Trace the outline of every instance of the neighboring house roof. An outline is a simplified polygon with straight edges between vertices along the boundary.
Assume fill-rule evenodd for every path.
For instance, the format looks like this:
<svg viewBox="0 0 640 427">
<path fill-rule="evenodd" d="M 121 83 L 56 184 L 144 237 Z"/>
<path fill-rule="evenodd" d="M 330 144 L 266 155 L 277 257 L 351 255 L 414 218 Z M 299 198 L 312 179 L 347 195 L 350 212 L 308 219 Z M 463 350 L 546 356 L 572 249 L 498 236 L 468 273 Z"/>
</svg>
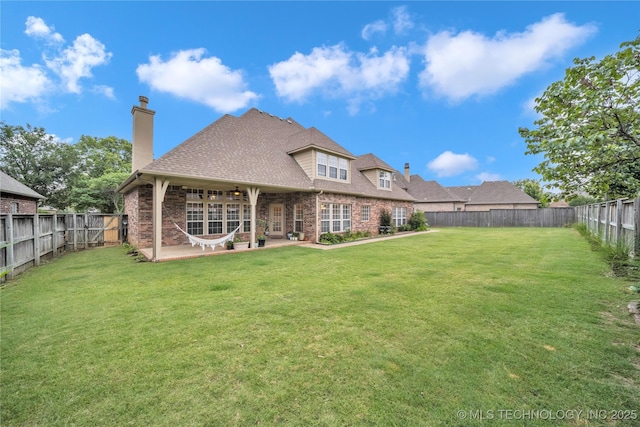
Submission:
<svg viewBox="0 0 640 427">
<path fill-rule="evenodd" d="M 560 200 L 558 201 L 557 201 L 550 203 L 549 207 L 552 208 L 563 208 L 570 207 L 569 203 L 564 200 Z"/>
<path fill-rule="evenodd" d="M 0 171 L 0 193 L 12 194 L 37 199 L 45 199 L 45 197 L 8 175 L 2 171 Z"/>
<path fill-rule="evenodd" d="M 439 202 L 462 202 L 466 201 L 456 194 L 451 192 L 437 182 L 435 181 L 425 181 L 418 175 L 411 175 L 409 183 L 403 179 L 407 186 L 408 192 L 415 198 L 417 202 L 430 202 L 434 203 Z"/>
<path fill-rule="evenodd" d="M 161 157 L 140 169 L 139 173 L 146 174 L 208 180 L 300 191 L 321 190 L 390 199 L 413 200 L 411 196 L 399 187 L 391 191 L 380 190 L 359 172 L 360 159 L 315 128 L 305 128 L 290 118 L 282 119 L 253 108 L 238 117 L 225 115 L 185 141 Z M 297 162 L 292 154 L 315 148 L 338 154 L 351 160 L 351 184 L 336 181 L 319 179 L 312 180 Z"/>
<path fill-rule="evenodd" d="M 463 197 L 468 196 L 466 205 L 493 204 L 537 204 L 538 202 L 516 186 L 507 181 L 485 181 L 480 186 L 458 187 L 449 187 L 449 189 Z"/>
<path fill-rule="evenodd" d="M 460 202 L 461 201 L 467 202 L 470 198 L 473 193 L 479 186 L 474 186 L 468 185 L 470 186 L 455 186 L 445 187 L 447 191 L 459 198 Z"/>
</svg>

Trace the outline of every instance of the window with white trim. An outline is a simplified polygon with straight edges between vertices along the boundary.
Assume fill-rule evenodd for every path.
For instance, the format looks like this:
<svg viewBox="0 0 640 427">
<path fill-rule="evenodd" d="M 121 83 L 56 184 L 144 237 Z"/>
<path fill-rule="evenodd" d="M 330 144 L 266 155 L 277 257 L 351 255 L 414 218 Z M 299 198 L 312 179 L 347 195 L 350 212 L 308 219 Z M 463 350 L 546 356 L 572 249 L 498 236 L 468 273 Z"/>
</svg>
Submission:
<svg viewBox="0 0 640 427">
<path fill-rule="evenodd" d="M 243 226 L 244 232 L 250 232 L 251 228 L 251 206 L 250 204 L 247 204 L 243 205 Z"/>
<path fill-rule="evenodd" d="M 186 219 L 187 233 L 194 235 L 203 235 L 203 221 L 204 217 L 203 206 L 203 202 L 187 202 L 186 207 Z"/>
<path fill-rule="evenodd" d="M 384 189 L 390 189 L 391 187 L 391 173 L 387 171 L 380 170 L 379 173 L 379 188 Z"/>
<path fill-rule="evenodd" d="M 208 234 L 223 234 L 223 203 L 208 203 Z"/>
<path fill-rule="evenodd" d="M 339 158 L 339 172 L 340 174 L 339 179 L 341 180 L 345 180 L 345 182 L 348 178 L 348 163 L 347 159 L 341 158 Z"/>
<path fill-rule="evenodd" d="M 329 178 L 337 179 L 338 175 L 338 158 L 335 156 L 330 155 L 328 156 L 329 162 Z"/>
<path fill-rule="evenodd" d="M 188 233 L 194 235 L 212 235 L 230 233 L 242 224 L 240 232 L 249 232 L 251 225 L 250 217 L 251 207 L 247 201 L 248 197 L 245 193 L 232 191 L 193 189 L 186 189 L 186 224 Z M 207 198 L 203 199 L 206 191 Z"/>
<path fill-rule="evenodd" d="M 392 219 L 393 225 L 397 227 L 406 224 L 407 219 L 406 217 L 407 211 L 406 207 L 394 207 L 392 210 Z"/>
<path fill-rule="evenodd" d="M 241 205 L 237 203 L 228 203 L 226 206 L 226 222 L 227 226 L 226 231 L 228 233 L 235 230 L 240 224 L 240 217 L 241 211 L 240 207 Z"/>
<path fill-rule="evenodd" d="M 348 171 L 349 163 L 348 159 L 321 152 L 316 152 L 317 176 L 320 177 L 325 177 L 331 179 L 342 181 L 348 181 L 349 176 Z"/>
<path fill-rule="evenodd" d="M 294 207 L 294 232 L 303 232 L 303 205 L 301 204 L 295 204 Z"/>
<path fill-rule="evenodd" d="M 317 175 L 319 176 L 326 177 L 327 175 L 327 154 L 320 152 L 318 152 L 316 158 L 317 156 Z"/>
<path fill-rule="evenodd" d="M 321 204 L 321 233 L 332 232 L 342 232 L 351 229 L 351 205 L 345 204 Z"/>
<path fill-rule="evenodd" d="M 363 222 L 367 222 L 370 221 L 370 207 L 369 205 L 365 205 L 361 207 L 361 219 Z"/>
<path fill-rule="evenodd" d="M 346 204 L 342 204 L 342 231 L 350 230 L 351 228 L 351 205 Z"/>
<path fill-rule="evenodd" d="M 16 214 L 19 213 L 19 203 L 17 202 L 12 202 L 10 207 L 11 211 L 12 214 Z"/>
</svg>

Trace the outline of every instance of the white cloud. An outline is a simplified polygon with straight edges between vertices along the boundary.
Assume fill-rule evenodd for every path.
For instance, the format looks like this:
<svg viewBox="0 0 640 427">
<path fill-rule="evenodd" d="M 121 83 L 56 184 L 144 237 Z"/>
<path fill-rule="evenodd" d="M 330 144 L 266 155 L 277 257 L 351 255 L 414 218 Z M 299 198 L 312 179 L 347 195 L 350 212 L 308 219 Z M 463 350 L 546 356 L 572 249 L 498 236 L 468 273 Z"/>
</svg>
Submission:
<svg viewBox="0 0 640 427">
<path fill-rule="evenodd" d="M 136 71 L 140 81 L 147 84 L 153 89 L 204 104 L 221 113 L 227 113 L 243 108 L 260 96 L 255 93 L 247 90 L 242 71 L 229 69 L 218 57 L 204 57 L 205 49 L 201 48 L 175 52 L 168 61 L 164 61 L 158 56 L 150 56 L 148 64 L 139 65 Z"/>
<path fill-rule="evenodd" d="M 387 24 L 382 20 L 378 20 L 374 22 L 366 25 L 362 30 L 361 35 L 364 40 L 369 40 L 374 34 L 378 33 L 382 33 L 382 34 L 386 33 L 387 28 Z"/>
<path fill-rule="evenodd" d="M 399 6 L 391 10 L 391 15 L 390 24 L 393 30 L 396 35 L 402 34 L 414 27 L 414 23 L 411 16 L 407 11 L 407 6 Z M 389 26 L 384 20 L 380 19 L 368 24 L 364 26 L 361 35 L 364 40 L 370 40 L 373 35 L 377 33 L 385 34 Z"/>
<path fill-rule="evenodd" d="M 487 172 L 483 172 L 475 176 L 476 179 L 481 182 L 494 181 L 498 181 L 502 180 L 500 174 L 493 173 Z"/>
<path fill-rule="evenodd" d="M 303 102 L 307 98 L 318 92 L 327 97 L 334 98 L 347 98 L 349 106 L 349 111 L 353 114 L 357 112 L 361 103 L 378 98 L 388 93 L 395 93 L 409 73 L 409 57 L 405 48 L 393 47 L 382 55 L 374 48 L 365 54 L 348 50 L 345 45 L 340 44 L 328 47 L 315 47 L 308 56 L 297 52 L 287 60 L 271 65 L 269 71 L 278 95 L 289 101 Z"/>
<path fill-rule="evenodd" d="M 458 175 L 466 171 L 476 169 L 478 166 L 478 162 L 475 158 L 468 154 L 456 154 L 450 151 L 446 151 L 427 164 L 427 168 L 433 172 L 439 177 L 449 177 Z"/>
<path fill-rule="evenodd" d="M 84 34 L 76 38 L 71 46 L 64 48 L 64 38 L 40 18 L 29 15 L 25 23 L 25 34 L 32 38 L 41 39 L 47 42 L 45 49 L 42 54 L 44 65 L 36 64 L 29 66 L 23 66 L 19 50 L 0 50 L 0 71 L 2 75 L 1 83 L 0 104 L 2 108 L 6 108 L 10 103 L 19 102 L 32 102 L 37 100 L 39 109 L 46 108 L 41 97 L 57 93 L 73 93 L 78 94 L 82 92 L 80 79 L 93 77 L 92 72 L 93 67 L 107 64 L 112 55 L 103 44 L 88 34 Z M 101 94 L 114 100 L 113 89 L 103 85 L 98 85 L 92 92 Z"/>
<path fill-rule="evenodd" d="M 492 94 L 513 83 L 522 76 L 545 67 L 554 59 L 562 56 L 569 49 L 582 43 L 597 30 L 595 26 L 590 24 L 578 26 L 566 21 L 563 14 L 555 14 L 527 27 L 524 32 L 509 34 L 500 31 L 491 39 L 482 34 L 466 31 L 456 34 L 446 31 L 433 35 L 427 42 L 424 51 L 426 65 L 420 76 L 420 86 L 425 90 L 429 90 L 455 101 L 463 100 L 471 96 Z"/>
<path fill-rule="evenodd" d="M 93 93 L 100 94 L 104 96 L 109 99 L 114 100 L 116 99 L 114 91 L 115 90 L 111 87 L 103 85 L 96 85 L 91 88 L 91 92 Z"/>
<path fill-rule="evenodd" d="M 26 26 L 25 34 L 31 37 L 39 38 L 44 39 L 50 43 L 63 43 L 64 39 L 60 33 L 54 32 L 54 28 L 48 26 L 42 18 L 35 17 L 33 16 L 29 16 L 25 24 Z"/>
<path fill-rule="evenodd" d="M 21 64 L 20 52 L 17 50 L 6 50 L 0 49 L 0 74 L 2 77 L 0 80 L 0 108 L 5 108 L 11 103 L 15 102 L 22 103 L 38 99 L 50 88 L 52 84 L 43 68 L 36 64 L 26 67 Z"/>
<path fill-rule="evenodd" d="M 82 91 L 79 82 L 80 78 L 88 78 L 93 76 L 91 71 L 94 67 L 107 64 L 112 55 L 110 52 L 106 52 L 106 46 L 88 34 L 84 34 L 77 37 L 74 41 L 72 46 L 65 49 L 55 56 L 50 59 L 45 59 L 46 65 L 60 77 L 68 92 L 78 94 Z"/>
<path fill-rule="evenodd" d="M 407 11 L 407 6 L 400 6 L 392 10 L 393 22 L 394 32 L 397 34 L 401 34 L 414 27 L 413 21 L 410 15 Z"/>
</svg>

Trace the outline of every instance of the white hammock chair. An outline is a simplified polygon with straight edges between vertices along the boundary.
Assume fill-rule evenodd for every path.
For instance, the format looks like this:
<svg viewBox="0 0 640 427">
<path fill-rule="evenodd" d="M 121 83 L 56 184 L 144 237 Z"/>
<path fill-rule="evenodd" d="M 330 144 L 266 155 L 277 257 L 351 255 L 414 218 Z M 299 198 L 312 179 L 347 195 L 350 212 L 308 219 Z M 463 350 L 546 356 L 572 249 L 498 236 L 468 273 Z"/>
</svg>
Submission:
<svg viewBox="0 0 640 427">
<path fill-rule="evenodd" d="M 214 250 L 216 245 L 223 247 L 227 241 L 233 241 L 235 234 L 240 228 L 242 224 L 237 227 L 234 231 L 223 237 L 215 239 L 204 239 L 191 235 L 184 230 L 180 227 L 173 221 L 172 221 L 177 229 L 181 231 L 188 239 L 192 246 L 198 245 L 202 247 L 203 252 L 207 246 Z"/>
</svg>

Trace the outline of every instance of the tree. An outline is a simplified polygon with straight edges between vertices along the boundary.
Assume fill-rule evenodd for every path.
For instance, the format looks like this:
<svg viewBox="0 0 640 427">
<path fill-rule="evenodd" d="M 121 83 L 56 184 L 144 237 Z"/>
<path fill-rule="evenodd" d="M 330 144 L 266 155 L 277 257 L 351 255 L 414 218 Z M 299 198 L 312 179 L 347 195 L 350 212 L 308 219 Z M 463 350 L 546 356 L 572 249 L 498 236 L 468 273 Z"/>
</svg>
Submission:
<svg viewBox="0 0 640 427">
<path fill-rule="evenodd" d="M 78 153 L 81 172 L 75 182 L 72 190 L 73 206 L 77 211 L 85 211 L 91 209 L 96 209 L 102 212 L 122 212 L 124 208 L 123 196 L 116 192 L 117 187 L 131 174 L 131 145 L 127 140 L 114 137 L 98 138 L 82 135 L 75 147 Z"/>
<path fill-rule="evenodd" d="M 131 171 L 131 144 L 126 140 L 114 137 L 98 138 L 83 135 L 76 144 L 67 144 L 46 133 L 44 129 L 30 126 L 11 126 L 2 122 L 0 137 L 0 168 L 6 173 L 46 197 L 45 203 L 58 209 L 65 210 L 71 208 L 81 211 L 97 209 L 103 212 L 121 212 L 123 208 L 122 196 L 114 192 L 118 185 L 124 181 Z"/>
<path fill-rule="evenodd" d="M 79 140 L 75 145 L 80 161 L 80 169 L 84 175 L 94 178 L 100 177 L 106 174 L 118 172 L 131 172 L 131 161 L 132 153 L 129 141 L 111 136 L 104 138 L 99 138 L 82 135 Z"/>
<path fill-rule="evenodd" d="M 544 161 L 534 168 L 542 177 L 568 195 L 584 192 L 594 197 L 633 197 L 640 193 L 640 36 L 633 41 L 622 43 L 619 51 L 596 62 L 594 57 L 574 60 L 575 66 L 566 70 L 565 79 L 554 83 L 536 100 L 536 111 L 543 116 L 534 122 L 538 129 L 519 128 L 519 133 L 525 139 L 528 149 L 527 154 L 544 154 Z"/>
<path fill-rule="evenodd" d="M 568 202 L 570 206 L 581 206 L 595 203 L 599 202 L 599 200 L 592 197 L 586 196 L 577 196 Z"/>
<path fill-rule="evenodd" d="M 515 182 L 511 183 L 519 188 L 528 195 L 533 198 L 539 202 L 539 207 L 548 207 L 553 197 L 549 193 L 545 192 L 543 187 L 539 181 L 531 178 L 514 181 Z"/>
<path fill-rule="evenodd" d="M 6 173 L 40 194 L 46 197 L 45 203 L 59 209 L 64 209 L 70 206 L 70 185 L 77 175 L 77 153 L 74 147 L 57 139 L 52 135 L 46 133 L 43 128 L 32 127 L 28 123 L 26 128 L 19 126 L 9 126 L 2 121 L 0 135 L 0 168 Z"/>
<path fill-rule="evenodd" d="M 77 211 L 86 211 L 95 209 L 101 212 L 120 213 L 124 212 L 124 200 L 122 195 L 116 192 L 117 187 L 129 176 L 129 172 L 109 172 L 101 176 L 93 178 L 91 177 L 86 177 L 78 180 L 72 191 L 73 208 Z"/>
</svg>

